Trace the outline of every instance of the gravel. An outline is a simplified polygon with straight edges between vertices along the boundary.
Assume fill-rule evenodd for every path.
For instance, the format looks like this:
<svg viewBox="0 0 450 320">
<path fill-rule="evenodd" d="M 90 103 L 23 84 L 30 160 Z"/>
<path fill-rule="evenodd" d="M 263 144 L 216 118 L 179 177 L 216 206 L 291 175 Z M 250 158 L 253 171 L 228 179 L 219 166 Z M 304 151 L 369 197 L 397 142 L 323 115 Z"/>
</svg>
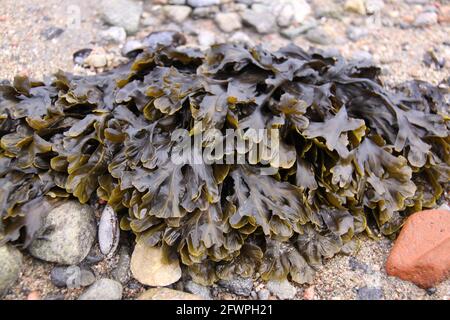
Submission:
<svg viewBox="0 0 450 320">
<path fill-rule="evenodd" d="M 220 280 L 219 285 L 227 290 L 232 293 L 242 296 L 248 296 L 251 294 L 253 286 L 253 280 L 250 278 L 246 278 L 236 277 L 235 279 L 227 280 Z"/>
<path fill-rule="evenodd" d="M 319 268 L 314 281 L 316 297 L 318 299 L 331 299 L 335 300 L 352 299 L 357 299 L 367 293 L 380 292 L 372 289 L 375 288 L 381 289 L 383 294 L 382 299 L 397 300 L 409 299 L 416 300 L 443 299 L 450 299 L 450 279 L 436 286 L 436 292 L 433 296 L 428 295 L 426 291 L 418 287 L 413 284 L 394 277 L 387 276 L 384 267 L 388 255 L 392 246 L 392 242 L 388 239 L 384 239 L 377 241 L 372 240 L 366 237 L 362 237 L 360 242 L 361 246 L 358 252 L 351 258 L 344 255 L 338 255 L 330 259 L 326 259 L 324 265 Z M 357 267 L 354 262 L 353 259 L 359 263 Z M 367 272 L 363 271 L 367 268 L 363 265 L 368 265 Z"/>
</svg>

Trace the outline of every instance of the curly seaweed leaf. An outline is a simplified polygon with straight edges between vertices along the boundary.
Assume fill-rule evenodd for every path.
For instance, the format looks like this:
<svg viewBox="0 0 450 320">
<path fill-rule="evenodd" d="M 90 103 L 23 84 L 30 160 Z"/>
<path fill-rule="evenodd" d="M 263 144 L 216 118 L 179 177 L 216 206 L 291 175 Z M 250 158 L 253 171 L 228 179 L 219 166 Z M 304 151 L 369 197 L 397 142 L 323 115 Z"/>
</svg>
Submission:
<svg viewBox="0 0 450 320">
<path fill-rule="evenodd" d="M 266 248 L 260 271 L 262 279 L 266 280 L 271 279 L 285 279 L 290 275 L 292 280 L 300 284 L 313 282 L 314 277 L 314 271 L 295 247 L 290 243 L 280 242 L 272 240 L 267 240 Z"/>
<path fill-rule="evenodd" d="M 346 108 L 342 107 L 334 118 L 329 119 L 322 123 L 313 122 L 309 124 L 308 128 L 303 131 L 303 135 L 307 138 L 311 139 L 321 137 L 326 141 L 327 148 L 331 151 L 335 151 L 343 158 L 347 157 L 349 152 L 347 145 L 349 144 L 347 132 L 353 132 L 360 137 L 364 135 L 365 126 L 364 125 L 364 121 L 359 119 L 352 119 L 347 116 Z"/>
</svg>

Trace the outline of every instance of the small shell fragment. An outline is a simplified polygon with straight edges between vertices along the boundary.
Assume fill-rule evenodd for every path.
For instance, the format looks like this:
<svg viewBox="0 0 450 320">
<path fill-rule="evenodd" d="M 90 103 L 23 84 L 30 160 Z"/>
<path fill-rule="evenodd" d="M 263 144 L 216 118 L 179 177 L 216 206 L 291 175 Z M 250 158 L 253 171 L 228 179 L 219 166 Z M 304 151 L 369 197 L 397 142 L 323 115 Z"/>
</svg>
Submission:
<svg viewBox="0 0 450 320">
<path fill-rule="evenodd" d="M 119 241 L 120 231 L 117 216 L 113 209 L 108 205 L 104 209 L 101 216 L 98 230 L 99 244 L 100 250 L 103 254 L 107 256 L 111 256 L 116 250 L 118 246 Z"/>
</svg>

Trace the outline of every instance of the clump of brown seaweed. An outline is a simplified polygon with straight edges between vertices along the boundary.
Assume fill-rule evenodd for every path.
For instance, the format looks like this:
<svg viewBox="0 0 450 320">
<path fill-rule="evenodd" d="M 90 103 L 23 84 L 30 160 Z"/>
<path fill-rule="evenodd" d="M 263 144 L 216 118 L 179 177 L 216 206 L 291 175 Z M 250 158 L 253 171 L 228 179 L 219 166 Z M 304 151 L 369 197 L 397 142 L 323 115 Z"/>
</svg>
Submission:
<svg viewBox="0 0 450 320">
<path fill-rule="evenodd" d="M 24 77 L 16 77 L 13 84 L 3 83 L 0 87 L 0 229 L 5 235 L 4 241 L 13 241 L 26 247 L 32 240 L 39 223 L 39 206 L 44 199 L 75 196 L 82 204 L 97 196 L 108 202 L 121 217 L 121 228 L 132 232 L 149 246 L 161 246 L 170 254 L 177 255 L 196 281 L 205 284 L 239 275 L 246 277 L 258 272 L 263 279 L 288 277 L 299 283 L 311 281 L 315 266 L 325 257 L 355 249 L 357 235 L 377 229 L 386 235 L 394 234 L 410 212 L 434 206 L 450 179 L 450 143 L 448 105 L 443 89 L 421 81 L 406 82 L 391 92 L 379 80 L 379 69 L 365 62 L 347 62 L 341 58 L 318 53 L 308 53 L 292 44 L 273 53 L 260 47 L 251 48 L 229 44 L 215 45 L 206 53 L 177 45 L 183 42 L 182 35 L 164 33 L 164 44 L 149 36 L 148 47 L 136 54 L 129 64 L 95 76 L 83 77 L 60 72 L 44 82 L 36 82 Z M 177 163 L 171 162 L 171 155 L 181 147 L 170 135 L 177 129 L 187 129 L 191 139 L 213 128 L 224 134 L 227 129 L 234 129 L 247 144 L 257 138 L 246 133 L 251 129 L 278 129 L 281 140 L 279 166 L 271 166 L 270 157 L 257 156 L 249 160 L 249 147 L 228 149 L 213 156 L 218 160 L 238 154 L 247 159 L 246 164 L 198 163 L 189 158 Z M 190 146 L 194 154 L 217 143 L 217 139 L 202 137 L 201 146 Z M 271 175 L 259 175 L 259 168 L 276 168 Z"/>
</svg>

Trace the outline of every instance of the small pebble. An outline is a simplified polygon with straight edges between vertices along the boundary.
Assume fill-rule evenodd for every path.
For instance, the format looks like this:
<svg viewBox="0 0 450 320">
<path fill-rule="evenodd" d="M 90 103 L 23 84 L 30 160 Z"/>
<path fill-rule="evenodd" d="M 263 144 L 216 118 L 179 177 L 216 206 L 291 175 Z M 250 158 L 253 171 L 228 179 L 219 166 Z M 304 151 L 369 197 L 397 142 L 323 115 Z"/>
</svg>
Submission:
<svg viewBox="0 0 450 320">
<path fill-rule="evenodd" d="M 266 289 L 260 289 L 262 290 L 258 291 L 258 298 L 261 300 L 268 300 L 270 296 L 270 291 Z"/>
<path fill-rule="evenodd" d="M 64 29 L 56 27 L 48 27 L 50 28 L 44 29 L 41 33 L 41 34 L 46 40 L 50 40 L 54 39 L 58 37 L 63 33 L 64 33 Z"/>
<path fill-rule="evenodd" d="M 91 271 L 86 269 L 82 269 L 78 266 L 70 266 L 68 267 L 56 267 L 52 269 L 51 274 L 51 280 L 54 285 L 58 287 L 78 288 L 91 285 L 95 280 L 95 275 Z"/>
<path fill-rule="evenodd" d="M 80 296 L 78 300 L 122 300 L 122 293 L 123 289 L 121 284 L 119 282 L 109 279 L 104 278 L 97 281 L 91 286 Z"/>
<path fill-rule="evenodd" d="M 357 271 L 359 270 L 364 272 L 368 272 L 369 268 L 370 267 L 366 264 L 357 260 L 357 259 L 353 257 L 349 257 L 349 265 L 351 270 L 353 271 Z"/>
<path fill-rule="evenodd" d="M 349 39 L 353 41 L 357 41 L 367 36 L 369 32 L 368 31 L 366 28 L 364 28 L 353 26 L 349 26 L 347 29 L 346 34 Z"/>
<path fill-rule="evenodd" d="M 165 6 L 163 9 L 165 16 L 173 21 L 177 23 L 181 23 L 187 19 L 190 14 L 191 14 L 192 10 L 189 6 L 179 5 L 171 5 L 169 6 Z"/>
<path fill-rule="evenodd" d="M 39 292 L 37 291 L 33 291 L 29 293 L 27 297 L 27 300 L 41 300 L 41 296 Z"/>
<path fill-rule="evenodd" d="M 315 298 L 315 286 L 311 286 L 304 290 L 303 296 L 304 300 L 314 300 Z"/>
<path fill-rule="evenodd" d="M 122 55 L 129 58 L 133 58 L 137 53 L 137 52 L 142 51 L 143 47 L 143 45 L 141 41 L 135 40 L 128 40 L 124 45 L 121 51 Z"/>
<path fill-rule="evenodd" d="M 232 12 L 226 13 L 218 13 L 215 17 L 215 21 L 220 29 L 223 31 L 228 33 L 242 28 L 241 18 L 240 18 L 239 14 Z"/>
<path fill-rule="evenodd" d="M 437 24 L 438 20 L 438 16 L 436 12 L 421 12 L 416 18 L 413 24 L 416 27 L 424 27 L 431 26 Z"/>
<path fill-rule="evenodd" d="M 188 281 L 185 285 L 184 287 L 185 291 L 189 292 L 196 295 L 203 297 L 204 299 L 211 300 L 212 298 L 210 288 L 203 286 L 192 281 Z"/>
<path fill-rule="evenodd" d="M 364 287 L 357 289 L 357 300 L 379 300 L 383 299 L 383 293 L 382 289 L 374 287 Z"/>
<path fill-rule="evenodd" d="M 275 295 L 280 299 L 285 300 L 294 298 L 297 292 L 297 290 L 287 279 L 280 281 L 275 280 L 271 280 L 267 282 L 267 289 Z"/>
<path fill-rule="evenodd" d="M 230 43 L 236 43 L 245 44 L 251 46 L 253 45 L 253 41 L 252 40 L 246 33 L 241 31 L 238 31 L 235 33 L 228 39 Z"/>
<path fill-rule="evenodd" d="M 216 42 L 214 33 L 213 33 L 209 31 L 200 31 L 198 34 L 198 41 L 200 45 L 200 46 L 207 47 L 211 46 L 212 45 Z"/>
<path fill-rule="evenodd" d="M 130 262 L 131 258 L 130 253 L 130 249 L 127 245 L 122 245 L 119 251 L 119 260 L 116 268 L 112 271 L 112 275 L 113 279 L 118 281 L 124 284 L 128 282 L 130 278 Z"/>
<path fill-rule="evenodd" d="M 113 26 L 108 29 L 104 30 L 99 33 L 101 41 L 105 42 L 106 43 L 115 43 L 120 44 L 124 42 L 125 42 L 127 35 L 125 29 L 122 27 Z"/>
<path fill-rule="evenodd" d="M 92 50 L 92 49 L 87 48 L 76 51 L 73 55 L 73 60 L 74 64 L 79 65 L 83 65 L 86 58 L 91 54 Z"/>
<path fill-rule="evenodd" d="M 45 297 L 45 300 L 64 300 L 65 298 L 63 294 L 50 294 Z"/>
<path fill-rule="evenodd" d="M 428 295 L 432 295 L 436 293 L 437 291 L 438 290 L 434 287 L 426 289 L 426 291 Z"/>
<path fill-rule="evenodd" d="M 321 45 L 327 45 L 332 43 L 331 39 L 329 35 L 328 35 L 326 31 L 319 27 L 308 30 L 307 33 L 306 31 L 305 37 L 307 40 L 313 43 Z"/>
</svg>

